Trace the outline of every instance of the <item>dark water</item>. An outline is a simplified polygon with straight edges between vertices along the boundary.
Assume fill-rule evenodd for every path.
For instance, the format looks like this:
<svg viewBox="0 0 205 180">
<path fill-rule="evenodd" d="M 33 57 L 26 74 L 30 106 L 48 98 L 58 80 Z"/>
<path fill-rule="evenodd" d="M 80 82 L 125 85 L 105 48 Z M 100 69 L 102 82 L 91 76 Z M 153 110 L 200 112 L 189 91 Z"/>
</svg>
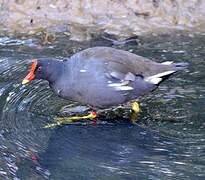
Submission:
<svg viewBox="0 0 205 180">
<path fill-rule="evenodd" d="M 91 124 L 76 124 L 48 129 L 41 128 L 52 120 L 62 107 L 69 103 L 57 97 L 50 90 L 47 83 L 43 81 L 36 81 L 27 86 L 21 86 L 21 80 L 26 74 L 28 66 L 32 58 L 47 57 L 62 59 L 82 49 L 98 45 L 111 46 L 110 42 L 100 39 L 94 41 L 81 43 L 70 42 L 64 37 L 57 37 L 56 41 L 49 45 L 42 45 L 39 39 L 13 39 L 5 37 L 0 37 L 0 155 L 0 179 L 53 179 L 57 180 L 80 179 L 183 179 L 205 179 L 205 57 L 205 36 L 201 35 L 177 34 L 156 36 L 140 40 L 139 44 L 122 45 L 114 47 L 127 50 L 158 61 L 172 60 L 176 62 L 190 62 L 189 70 L 178 73 L 162 84 L 158 90 L 142 99 L 142 112 L 140 116 L 138 125 L 133 125 L 120 119 L 114 122 L 107 120 L 99 122 L 95 125 Z"/>
</svg>

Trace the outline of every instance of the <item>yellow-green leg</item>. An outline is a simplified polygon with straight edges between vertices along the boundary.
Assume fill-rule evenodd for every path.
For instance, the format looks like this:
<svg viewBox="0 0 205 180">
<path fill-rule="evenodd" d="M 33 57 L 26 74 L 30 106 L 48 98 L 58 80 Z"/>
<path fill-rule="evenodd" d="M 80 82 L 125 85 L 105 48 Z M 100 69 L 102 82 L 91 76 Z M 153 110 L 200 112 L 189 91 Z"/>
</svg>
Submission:
<svg viewBox="0 0 205 180">
<path fill-rule="evenodd" d="M 136 123 L 136 122 L 138 118 L 138 116 L 141 111 L 139 103 L 135 101 L 135 102 L 132 103 L 131 110 L 131 114 L 130 119 L 132 123 Z"/>
<path fill-rule="evenodd" d="M 91 112 L 90 114 L 82 116 L 78 116 L 64 117 L 57 117 L 55 118 L 55 122 L 53 123 L 48 124 L 43 127 L 45 128 L 52 128 L 59 125 L 68 124 L 78 121 L 83 120 L 91 120 L 95 119 L 97 115 L 96 112 Z"/>
</svg>

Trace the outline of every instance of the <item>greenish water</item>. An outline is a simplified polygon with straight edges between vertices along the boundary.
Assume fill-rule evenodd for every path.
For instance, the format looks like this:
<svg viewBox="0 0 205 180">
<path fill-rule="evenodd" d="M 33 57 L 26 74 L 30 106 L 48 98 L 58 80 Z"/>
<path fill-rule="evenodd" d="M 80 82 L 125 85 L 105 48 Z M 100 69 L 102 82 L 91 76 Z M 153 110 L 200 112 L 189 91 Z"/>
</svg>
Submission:
<svg viewBox="0 0 205 180">
<path fill-rule="evenodd" d="M 89 42 L 78 43 L 69 41 L 66 37 L 59 36 L 56 41 L 49 45 L 41 45 L 40 40 L 33 38 L 16 39 L 5 37 L 0 37 L 0 156 L 0 179 L 73 179 L 173 179 L 205 179 L 205 134 L 204 130 L 205 124 L 205 51 L 204 47 L 205 41 L 205 35 L 194 35 L 176 33 L 171 35 L 152 36 L 140 40 L 138 44 L 113 45 L 107 40 L 99 39 Z M 133 125 L 121 118 L 113 120 L 103 119 L 96 124 L 84 123 L 58 127 L 51 129 L 41 129 L 46 124 L 52 121 L 62 107 L 70 103 L 54 95 L 45 81 L 36 81 L 27 86 L 21 86 L 21 80 L 26 75 L 29 64 L 33 58 L 46 57 L 63 59 L 80 50 L 97 45 L 102 46 L 112 46 L 116 48 L 124 49 L 155 60 L 159 62 L 170 60 L 177 62 L 186 62 L 190 64 L 188 70 L 176 74 L 162 84 L 156 91 L 141 99 L 142 111 L 137 125 Z"/>
</svg>

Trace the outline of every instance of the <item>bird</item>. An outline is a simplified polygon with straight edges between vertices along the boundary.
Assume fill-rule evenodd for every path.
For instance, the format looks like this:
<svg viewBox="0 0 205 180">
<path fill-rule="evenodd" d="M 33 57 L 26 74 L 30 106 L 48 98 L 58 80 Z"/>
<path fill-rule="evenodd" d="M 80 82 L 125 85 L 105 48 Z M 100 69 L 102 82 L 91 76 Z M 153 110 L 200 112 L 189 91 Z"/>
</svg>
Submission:
<svg viewBox="0 0 205 180">
<path fill-rule="evenodd" d="M 140 112 L 139 103 L 135 100 L 142 96 L 144 96 L 156 89 L 160 84 L 171 75 L 178 71 L 186 68 L 188 64 L 183 62 L 179 63 L 175 63 L 172 61 L 168 61 L 160 63 L 153 61 L 149 59 L 130 52 L 110 47 L 92 47 L 76 53 L 64 61 L 56 60 L 58 59 L 52 60 L 48 58 L 41 58 L 32 60 L 31 68 L 27 76 L 23 79 L 22 84 L 27 84 L 35 79 L 40 79 L 47 80 L 51 89 L 61 98 L 87 105 L 95 109 L 106 109 L 124 104 L 128 102 L 135 101 L 132 105 L 132 110 L 136 113 Z M 84 116 L 84 118 L 95 118 L 97 114 L 93 111 L 90 115 Z"/>
</svg>

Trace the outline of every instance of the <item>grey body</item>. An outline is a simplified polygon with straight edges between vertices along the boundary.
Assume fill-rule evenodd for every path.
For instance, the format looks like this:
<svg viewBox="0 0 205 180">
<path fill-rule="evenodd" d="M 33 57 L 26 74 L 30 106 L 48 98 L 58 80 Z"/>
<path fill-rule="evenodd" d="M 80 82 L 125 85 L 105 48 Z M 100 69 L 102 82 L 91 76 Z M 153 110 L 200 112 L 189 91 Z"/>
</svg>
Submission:
<svg viewBox="0 0 205 180">
<path fill-rule="evenodd" d="M 60 97 L 92 106 L 98 108 L 107 108 L 121 104 L 137 98 L 140 96 L 144 95 L 156 88 L 158 84 L 146 81 L 146 78 L 168 71 L 172 73 L 181 68 L 176 66 L 176 64 L 164 65 L 166 64 L 157 63 L 150 60 L 126 51 L 105 47 L 97 47 L 93 48 L 90 48 L 75 54 L 69 60 L 57 63 L 61 63 L 59 69 L 61 70 L 57 74 L 58 77 L 51 81 L 48 76 L 46 79 L 50 82 L 50 85 L 53 89 Z"/>
</svg>

